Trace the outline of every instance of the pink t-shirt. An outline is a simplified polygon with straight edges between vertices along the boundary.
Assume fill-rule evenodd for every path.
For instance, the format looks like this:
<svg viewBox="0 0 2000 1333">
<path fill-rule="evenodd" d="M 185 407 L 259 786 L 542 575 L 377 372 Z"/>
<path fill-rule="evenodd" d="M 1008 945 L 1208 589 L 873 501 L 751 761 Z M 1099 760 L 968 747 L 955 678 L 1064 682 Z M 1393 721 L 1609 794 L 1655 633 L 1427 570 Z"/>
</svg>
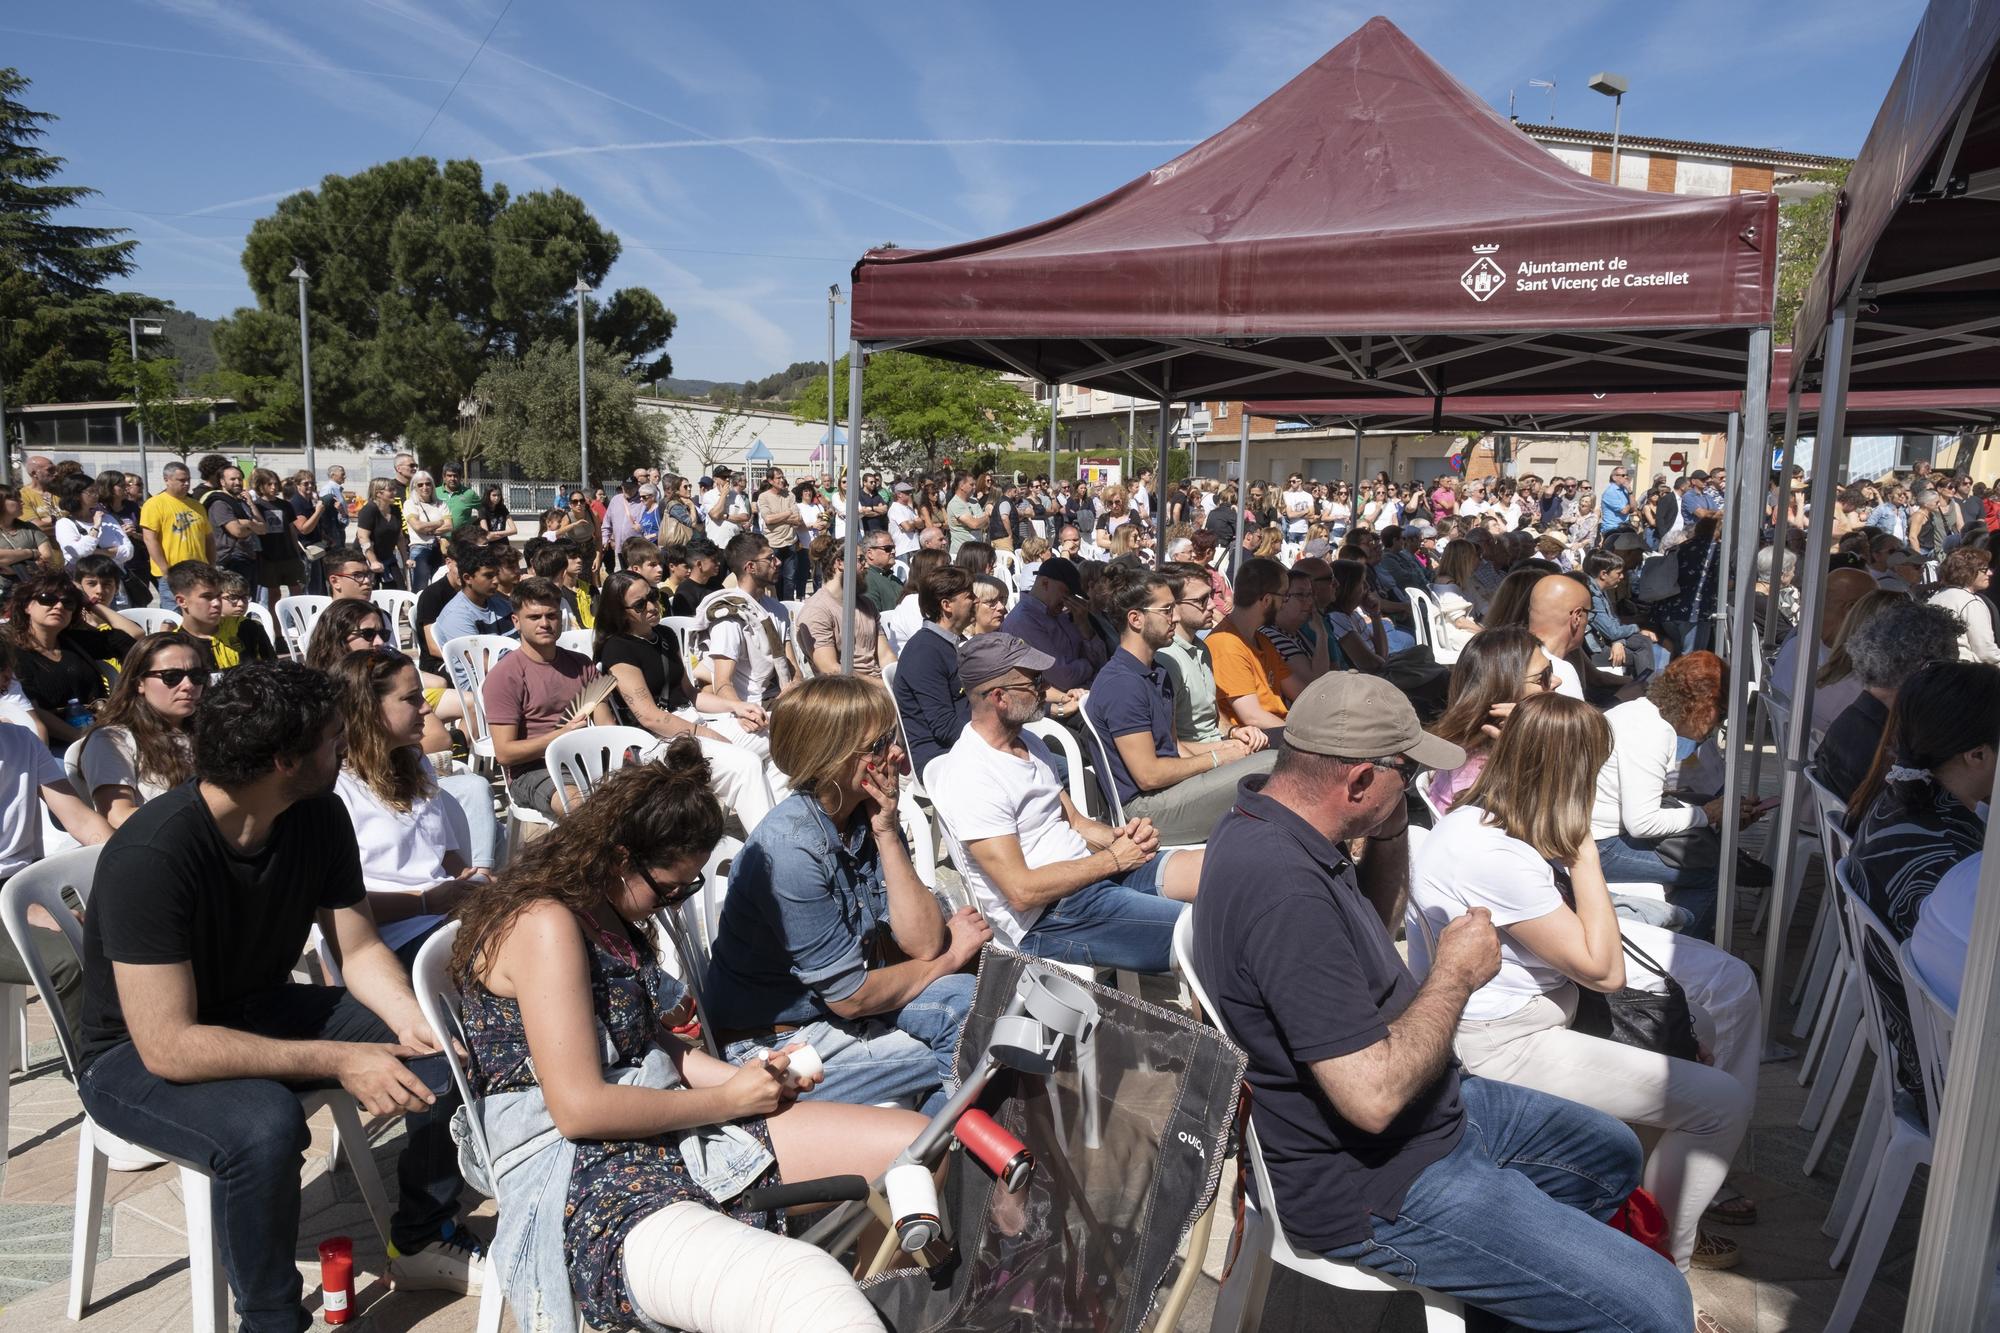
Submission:
<svg viewBox="0 0 2000 1333">
<path fill-rule="evenodd" d="M 1462 793 L 1470 788 L 1482 772 L 1487 759 L 1487 753 L 1482 750 L 1469 754 L 1465 762 L 1455 769 L 1437 771 L 1431 780 L 1430 798 L 1440 811 L 1449 812 Z"/>
<path fill-rule="evenodd" d="M 1451 514 L 1456 510 L 1457 498 L 1450 490 L 1440 487 L 1431 494 L 1431 504 L 1434 512 L 1440 516 L 1446 516 Z"/>
<path fill-rule="evenodd" d="M 553 663 L 542 663 L 525 650 L 509 652 L 492 665 L 483 683 L 482 698 L 488 723 L 518 726 L 520 739 L 533 739 L 561 727 L 565 712 L 582 688 L 600 674 L 594 664 L 581 654 L 558 647 Z M 514 779 L 545 765 L 541 758 L 509 767 L 508 776 Z"/>
</svg>

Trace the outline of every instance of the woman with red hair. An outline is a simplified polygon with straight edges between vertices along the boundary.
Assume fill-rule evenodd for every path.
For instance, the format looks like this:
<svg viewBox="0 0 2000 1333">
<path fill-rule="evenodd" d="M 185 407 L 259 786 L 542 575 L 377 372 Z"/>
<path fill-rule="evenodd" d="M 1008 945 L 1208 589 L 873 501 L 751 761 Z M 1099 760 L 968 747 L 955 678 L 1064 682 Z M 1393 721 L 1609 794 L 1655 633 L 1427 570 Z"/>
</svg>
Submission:
<svg viewBox="0 0 2000 1333">
<path fill-rule="evenodd" d="M 1713 653 L 1702 651 L 1684 654 L 1652 679 L 1645 696 L 1616 706 L 1605 713 L 1613 734 L 1613 754 L 1599 772 L 1590 822 L 1607 878 L 1615 882 L 1659 883 L 1666 886 L 1668 901 L 1687 915 L 1675 928 L 1705 937 L 1712 933 L 1720 850 L 1719 830 L 1725 815 L 1722 796 L 1686 796 L 1683 770 L 1704 741 L 1716 733 L 1727 712 L 1728 666 Z M 1746 825 L 1755 815 L 1755 797 L 1745 797 L 1731 816 Z"/>
</svg>

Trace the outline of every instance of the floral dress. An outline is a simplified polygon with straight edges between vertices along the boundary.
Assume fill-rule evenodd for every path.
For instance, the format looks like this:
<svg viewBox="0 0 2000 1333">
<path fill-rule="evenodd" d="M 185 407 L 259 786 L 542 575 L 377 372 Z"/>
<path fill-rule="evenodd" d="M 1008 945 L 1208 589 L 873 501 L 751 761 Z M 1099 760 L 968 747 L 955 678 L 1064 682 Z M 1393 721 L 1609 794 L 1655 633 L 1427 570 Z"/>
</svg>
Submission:
<svg viewBox="0 0 2000 1333">
<path fill-rule="evenodd" d="M 626 1142 L 576 1141 L 575 1167 L 568 1185 L 565 1212 L 565 1253 L 571 1284 L 587 1324 L 602 1331 L 643 1329 L 629 1296 L 622 1261 L 625 1240 L 641 1220 L 669 1204 L 691 1200 L 757 1228 L 782 1231 L 781 1214 L 750 1211 L 718 1202 L 693 1180 L 669 1135 Z M 667 1020 L 685 1000 L 685 988 L 626 941 L 601 937 L 592 923 L 585 922 L 594 1012 L 622 1062 L 636 1063 L 665 1038 Z M 517 1000 L 495 995 L 476 982 L 465 991 L 464 1023 L 471 1062 L 470 1079 L 475 1097 L 533 1087 L 535 1076 Z M 768 1125 L 759 1117 L 741 1125 L 770 1150 Z M 775 1163 L 752 1184 L 765 1187 L 780 1182 Z"/>
</svg>

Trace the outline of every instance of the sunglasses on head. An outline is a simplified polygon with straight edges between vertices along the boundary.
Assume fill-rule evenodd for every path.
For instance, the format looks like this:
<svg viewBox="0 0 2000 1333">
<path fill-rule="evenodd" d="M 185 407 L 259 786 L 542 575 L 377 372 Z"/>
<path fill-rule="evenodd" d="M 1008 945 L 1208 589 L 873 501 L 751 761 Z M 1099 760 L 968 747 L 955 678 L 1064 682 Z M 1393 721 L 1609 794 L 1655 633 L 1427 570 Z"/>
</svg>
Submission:
<svg viewBox="0 0 2000 1333">
<path fill-rule="evenodd" d="M 169 688 L 177 688 L 185 682 L 192 681 L 198 686 L 206 685 L 208 672 L 199 668 L 166 668 L 151 670 L 141 673 L 142 677 L 157 679 Z"/>
</svg>

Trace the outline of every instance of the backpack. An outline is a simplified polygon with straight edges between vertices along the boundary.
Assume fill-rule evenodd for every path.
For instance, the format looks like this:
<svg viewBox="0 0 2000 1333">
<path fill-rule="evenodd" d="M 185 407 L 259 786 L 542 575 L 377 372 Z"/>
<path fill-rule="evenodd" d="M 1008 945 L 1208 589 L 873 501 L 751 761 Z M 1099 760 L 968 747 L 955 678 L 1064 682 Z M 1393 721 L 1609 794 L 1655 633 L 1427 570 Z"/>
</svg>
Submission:
<svg viewBox="0 0 2000 1333">
<path fill-rule="evenodd" d="M 1680 551 L 1676 549 L 1647 558 L 1642 565 L 1633 595 L 1641 603 L 1657 603 L 1678 595 L 1680 591 Z"/>
</svg>

